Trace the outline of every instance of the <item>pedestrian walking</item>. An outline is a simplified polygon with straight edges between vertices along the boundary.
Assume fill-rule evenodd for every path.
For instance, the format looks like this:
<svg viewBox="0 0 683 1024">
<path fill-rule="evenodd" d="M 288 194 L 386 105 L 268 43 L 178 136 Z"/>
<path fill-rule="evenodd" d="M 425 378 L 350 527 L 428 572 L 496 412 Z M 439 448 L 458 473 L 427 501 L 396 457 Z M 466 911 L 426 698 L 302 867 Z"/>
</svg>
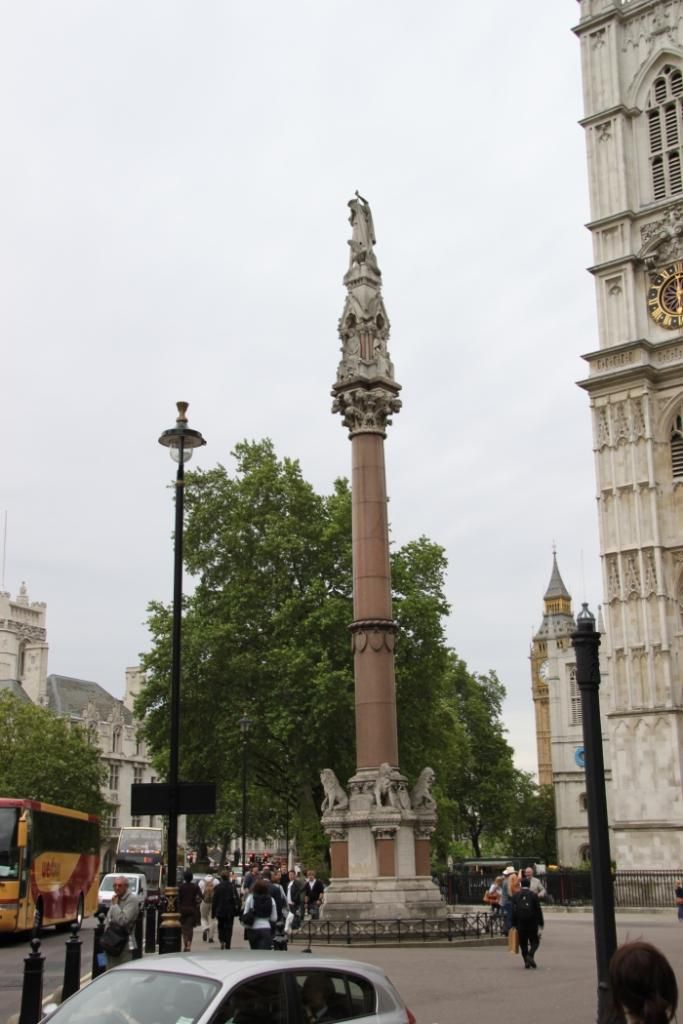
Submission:
<svg viewBox="0 0 683 1024">
<path fill-rule="evenodd" d="M 318 919 L 320 915 L 320 908 L 323 902 L 324 890 L 324 884 L 317 878 L 314 870 L 310 869 L 307 873 L 307 879 L 304 889 L 304 898 L 306 909 L 312 919 Z"/>
<path fill-rule="evenodd" d="M 211 912 L 212 916 L 217 922 L 219 940 L 221 949 L 230 949 L 235 916 L 239 916 L 241 904 L 237 887 L 230 875 L 230 871 L 224 870 L 221 875 L 221 881 L 213 888 Z"/>
<path fill-rule="evenodd" d="M 679 879 L 675 883 L 675 900 L 677 908 L 677 916 L 679 921 L 683 920 L 683 881 Z"/>
<path fill-rule="evenodd" d="M 199 884 L 201 891 L 200 916 L 202 929 L 202 940 L 213 944 L 216 925 L 215 919 L 212 915 L 212 907 L 214 890 L 218 884 L 213 875 L 209 874 Z"/>
<path fill-rule="evenodd" d="M 275 902 L 269 893 L 270 883 L 260 878 L 254 885 L 245 902 L 242 915 L 242 921 L 246 929 L 246 935 L 251 949 L 258 949 L 265 950 L 273 948 L 273 932 L 275 923 L 277 919 L 277 911 Z"/>
<path fill-rule="evenodd" d="M 178 889 L 178 909 L 180 916 L 184 952 L 190 952 L 195 926 L 200 924 L 200 914 L 199 907 L 201 900 L 201 891 L 197 883 L 193 882 L 193 875 L 190 870 L 186 870 L 183 875 L 183 880 Z"/>
<path fill-rule="evenodd" d="M 519 951 L 522 956 L 525 969 L 537 967 L 535 956 L 540 943 L 540 934 L 544 925 L 543 914 L 539 898 L 531 889 L 529 883 L 531 879 L 525 878 L 520 889 L 511 896 L 511 926 L 516 928 L 519 936 Z"/>
<path fill-rule="evenodd" d="M 511 864 L 503 870 L 503 881 L 501 884 L 500 906 L 503 917 L 503 934 L 507 936 L 511 925 L 511 917 L 512 909 L 510 900 L 512 895 L 511 888 L 514 890 L 518 880 L 515 869 Z"/>
</svg>

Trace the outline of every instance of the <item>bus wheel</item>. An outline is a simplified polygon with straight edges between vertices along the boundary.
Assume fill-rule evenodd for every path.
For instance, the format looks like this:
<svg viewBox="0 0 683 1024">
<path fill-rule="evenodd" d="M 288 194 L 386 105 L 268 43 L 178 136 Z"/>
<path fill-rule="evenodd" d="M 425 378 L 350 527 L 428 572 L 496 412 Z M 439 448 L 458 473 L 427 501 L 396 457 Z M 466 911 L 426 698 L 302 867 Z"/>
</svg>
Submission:
<svg viewBox="0 0 683 1024">
<path fill-rule="evenodd" d="M 39 937 L 41 933 L 43 918 L 43 904 L 41 898 L 36 903 L 34 915 L 33 930 L 32 928 L 33 937 Z"/>
<path fill-rule="evenodd" d="M 78 902 L 76 918 L 76 922 L 80 930 L 84 917 L 84 899 L 83 894 L 80 894 Z"/>
</svg>

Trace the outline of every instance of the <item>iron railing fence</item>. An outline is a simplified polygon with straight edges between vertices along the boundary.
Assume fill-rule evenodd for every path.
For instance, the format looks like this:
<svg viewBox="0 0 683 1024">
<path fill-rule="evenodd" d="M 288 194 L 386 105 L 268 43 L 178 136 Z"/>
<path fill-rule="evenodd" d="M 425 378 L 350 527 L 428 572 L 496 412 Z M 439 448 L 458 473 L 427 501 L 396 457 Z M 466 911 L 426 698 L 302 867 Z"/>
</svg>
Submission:
<svg viewBox="0 0 683 1024">
<path fill-rule="evenodd" d="M 615 905 L 621 908 L 657 908 L 674 906 L 676 883 L 683 878 L 683 869 L 678 870 L 618 871 L 613 874 Z M 591 876 L 588 870 L 561 870 L 538 875 L 550 898 L 547 902 L 565 906 L 591 905 L 592 901 Z M 483 902 L 484 893 L 496 878 L 495 874 L 463 874 L 465 875 L 447 874 L 440 876 L 441 890 L 449 904 L 475 905 Z"/>
<path fill-rule="evenodd" d="M 301 928 L 292 933 L 291 942 L 310 948 L 311 944 L 361 944 L 365 946 L 372 944 L 408 944 L 493 938 L 502 935 L 502 915 L 484 911 L 449 915 L 438 919 L 409 919 L 395 918 L 387 919 L 355 920 L 349 917 L 339 921 L 309 919 L 303 922 Z"/>
</svg>

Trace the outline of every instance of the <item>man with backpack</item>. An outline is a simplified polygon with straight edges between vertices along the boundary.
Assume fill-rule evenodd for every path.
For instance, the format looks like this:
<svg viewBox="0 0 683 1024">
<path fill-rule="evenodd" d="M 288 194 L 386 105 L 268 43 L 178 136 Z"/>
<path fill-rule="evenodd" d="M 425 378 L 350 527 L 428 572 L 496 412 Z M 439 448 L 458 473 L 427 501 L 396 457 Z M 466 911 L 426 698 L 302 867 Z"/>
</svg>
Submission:
<svg viewBox="0 0 683 1024">
<path fill-rule="evenodd" d="M 544 925 L 544 917 L 538 896 L 529 887 L 530 879 L 526 877 L 522 881 L 522 888 L 511 897 L 511 925 L 517 929 L 519 938 L 519 947 L 526 969 L 537 967 L 534 957 L 540 943 L 540 931 Z"/>
</svg>

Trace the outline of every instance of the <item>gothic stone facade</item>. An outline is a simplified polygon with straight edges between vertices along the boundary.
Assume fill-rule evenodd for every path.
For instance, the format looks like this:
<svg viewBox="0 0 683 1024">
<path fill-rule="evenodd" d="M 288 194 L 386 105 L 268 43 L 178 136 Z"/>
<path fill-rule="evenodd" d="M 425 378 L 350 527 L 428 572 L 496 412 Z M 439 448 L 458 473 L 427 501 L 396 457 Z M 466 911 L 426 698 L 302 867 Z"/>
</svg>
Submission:
<svg viewBox="0 0 683 1024">
<path fill-rule="evenodd" d="M 683 0 L 580 0 L 580 21 L 575 30 L 581 44 L 591 217 L 600 349 L 585 355 L 590 375 L 580 383 L 589 395 L 593 427 L 606 628 L 602 654 L 613 684 L 606 707 L 613 779 L 612 804 L 612 854 L 621 868 L 683 866 L 683 797 L 680 784 L 683 749 L 683 85 Z"/>
<path fill-rule="evenodd" d="M 33 701 L 86 728 L 99 747 L 107 770 L 105 797 L 112 803 L 108 819 L 102 823 L 101 867 L 103 871 L 113 870 L 119 829 L 125 825 L 161 824 L 161 819 L 135 819 L 130 812 L 130 789 L 132 782 L 153 782 L 152 769 L 143 742 L 138 739 L 133 713 L 133 701 L 141 685 L 142 674 L 138 668 L 127 669 L 124 698 L 119 701 L 97 683 L 59 675 L 47 675 L 48 649 L 46 622 L 46 605 L 41 602 L 30 602 L 26 586 L 23 582 L 15 600 L 6 592 L 0 593 L 0 689 L 9 690 L 22 699 Z"/>
</svg>

